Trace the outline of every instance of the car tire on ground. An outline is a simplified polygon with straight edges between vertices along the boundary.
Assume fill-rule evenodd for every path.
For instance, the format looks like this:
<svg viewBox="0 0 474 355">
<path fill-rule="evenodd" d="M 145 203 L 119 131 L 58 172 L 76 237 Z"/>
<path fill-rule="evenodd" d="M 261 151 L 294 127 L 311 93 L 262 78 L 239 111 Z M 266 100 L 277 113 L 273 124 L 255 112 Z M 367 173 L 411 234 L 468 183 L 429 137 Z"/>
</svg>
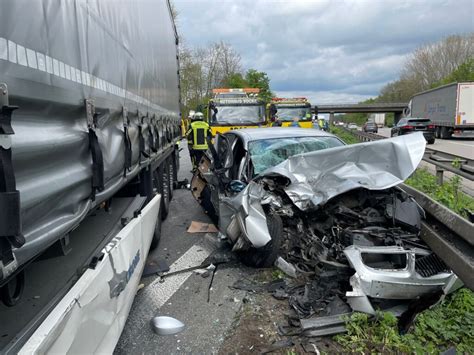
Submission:
<svg viewBox="0 0 474 355">
<path fill-rule="evenodd" d="M 283 239 L 283 224 L 280 216 L 273 214 L 266 214 L 267 224 L 271 238 L 271 240 L 268 244 L 261 248 L 252 248 L 238 253 L 240 259 L 245 265 L 255 267 L 268 267 L 272 266 L 278 257 Z"/>
<path fill-rule="evenodd" d="M 435 142 L 435 138 L 431 139 L 426 142 L 429 144 L 434 144 Z"/>
</svg>

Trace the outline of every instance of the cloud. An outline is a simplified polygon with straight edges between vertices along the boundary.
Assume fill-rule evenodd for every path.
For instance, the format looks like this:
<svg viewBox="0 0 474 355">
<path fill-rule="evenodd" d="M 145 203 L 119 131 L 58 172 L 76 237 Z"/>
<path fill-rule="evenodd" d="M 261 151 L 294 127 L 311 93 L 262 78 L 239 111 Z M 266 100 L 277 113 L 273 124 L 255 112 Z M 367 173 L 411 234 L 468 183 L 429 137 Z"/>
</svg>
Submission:
<svg viewBox="0 0 474 355">
<path fill-rule="evenodd" d="M 272 89 L 278 92 L 311 92 L 313 97 L 330 97 L 335 100 L 354 100 L 377 95 L 381 87 L 388 82 L 396 79 L 407 56 L 417 47 L 425 43 L 436 41 L 447 35 L 474 31 L 472 18 L 474 2 L 470 0 L 424 0 L 410 1 L 396 0 L 372 1 L 326 0 L 322 1 L 300 0 L 287 1 L 251 0 L 174 0 L 178 13 L 178 30 L 188 46 L 204 46 L 209 43 L 222 40 L 230 44 L 241 54 L 243 66 L 267 72 L 271 80 Z"/>
</svg>

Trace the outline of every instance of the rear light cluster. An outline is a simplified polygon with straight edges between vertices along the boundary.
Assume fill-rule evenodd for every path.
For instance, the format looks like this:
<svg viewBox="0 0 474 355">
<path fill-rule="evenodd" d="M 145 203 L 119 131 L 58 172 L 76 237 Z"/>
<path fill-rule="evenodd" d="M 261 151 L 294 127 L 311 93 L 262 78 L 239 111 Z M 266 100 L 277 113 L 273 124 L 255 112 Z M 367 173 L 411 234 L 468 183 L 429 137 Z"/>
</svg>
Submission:
<svg viewBox="0 0 474 355">
<path fill-rule="evenodd" d="M 408 125 L 407 125 L 402 128 L 406 129 L 414 129 L 414 126 Z"/>
<path fill-rule="evenodd" d="M 427 128 L 430 129 L 435 129 L 435 125 L 428 125 Z"/>
</svg>

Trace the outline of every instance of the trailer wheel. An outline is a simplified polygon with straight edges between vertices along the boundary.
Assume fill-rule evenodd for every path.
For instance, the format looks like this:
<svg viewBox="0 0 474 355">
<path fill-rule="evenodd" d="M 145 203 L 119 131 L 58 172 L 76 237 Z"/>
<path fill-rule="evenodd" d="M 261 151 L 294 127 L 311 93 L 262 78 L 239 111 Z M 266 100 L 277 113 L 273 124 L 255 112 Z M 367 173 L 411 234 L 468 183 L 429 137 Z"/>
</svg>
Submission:
<svg viewBox="0 0 474 355">
<path fill-rule="evenodd" d="M 175 179 L 176 171 L 176 167 L 174 159 L 174 154 L 173 154 L 167 159 L 167 163 L 169 168 L 169 193 L 170 199 L 171 201 L 173 197 L 173 193 L 176 182 L 176 177 Z"/>
<path fill-rule="evenodd" d="M 25 278 L 24 271 L 21 271 L 11 280 L 0 289 L 0 296 L 4 304 L 9 307 L 13 307 L 18 303 L 22 296 L 24 290 L 25 282 Z"/>
<path fill-rule="evenodd" d="M 435 134 L 435 138 L 439 138 L 437 139 L 441 138 L 440 135 L 440 131 L 441 127 L 437 126 L 436 125 Z"/>
<path fill-rule="evenodd" d="M 161 237 L 162 217 L 162 212 L 161 208 L 160 208 L 155 226 L 154 232 L 151 243 L 150 248 L 150 250 L 152 250 L 156 249 L 160 241 Z"/>
<path fill-rule="evenodd" d="M 451 137 L 451 133 L 449 132 L 449 128 L 447 127 L 441 127 L 440 136 L 441 139 L 447 139 Z"/>
<path fill-rule="evenodd" d="M 161 202 L 161 216 L 162 220 L 166 219 L 169 211 L 170 198 L 169 193 L 169 180 L 168 165 L 165 161 L 157 170 L 157 176 L 158 186 L 157 190 L 158 190 L 162 197 Z"/>
</svg>

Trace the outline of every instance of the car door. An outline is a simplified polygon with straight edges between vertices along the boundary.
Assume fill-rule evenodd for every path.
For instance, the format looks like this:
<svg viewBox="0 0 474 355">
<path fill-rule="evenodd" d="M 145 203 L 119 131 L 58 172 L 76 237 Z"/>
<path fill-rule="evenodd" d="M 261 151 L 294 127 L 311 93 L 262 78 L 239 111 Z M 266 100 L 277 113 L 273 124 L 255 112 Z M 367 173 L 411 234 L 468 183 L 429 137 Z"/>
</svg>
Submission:
<svg viewBox="0 0 474 355">
<path fill-rule="evenodd" d="M 191 191 L 193 196 L 204 209 L 209 216 L 216 225 L 218 224 L 219 206 L 220 195 L 224 193 L 225 187 L 230 180 L 228 171 L 232 166 L 233 160 L 232 147 L 235 140 L 235 135 L 229 134 L 217 134 L 215 138 L 215 145 L 209 145 L 209 149 L 194 173 L 191 182 Z"/>
</svg>

